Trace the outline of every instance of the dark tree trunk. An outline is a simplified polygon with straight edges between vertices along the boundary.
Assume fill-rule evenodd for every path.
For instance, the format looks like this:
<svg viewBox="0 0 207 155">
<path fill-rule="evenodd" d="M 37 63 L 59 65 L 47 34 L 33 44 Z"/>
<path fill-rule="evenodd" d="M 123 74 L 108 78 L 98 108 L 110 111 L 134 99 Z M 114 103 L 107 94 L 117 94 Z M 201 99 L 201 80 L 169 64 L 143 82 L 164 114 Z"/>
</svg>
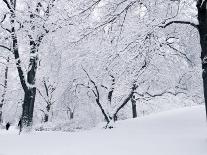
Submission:
<svg viewBox="0 0 207 155">
<path fill-rule="evenodd" d="M 34 109 L 34 105 L 36 93 L 36 88 L 34 87 L 35 88 L 31 88 L 26 91 L 25 92 L 23 107 L 22 120 L 23 126 L 27 126 L 27 127 L 32 125 L 33 113 Z"/>
<path fill-rule="evenodd" d="M 70 112 L 70 119 L 73 119 L 74 117 L 74 113 L 72 112 Z"/>
<path fill-rule="evenodd" d="M 36 90 L 35 83 L 36 79 L 37 63 L 38 58 L 37 55 L 38 50 L 37 52 L 38 47 L 36 46 L 35 42 L 31 40 L 30 43 L 30 52 L 31 56 L 30 57 L 29 70 L 27 74 L 27 82 L 28 86 L 27 89 L 24 90 L 25 93 L 23 107 L 22 119 L 23 127 L 26 126 L 28 126 L 27 127 L 32 125 L 32 121 L 33 117 L 34 106 L 36 94 Z"/>
<path fill-rule="evenodd" d="M 201 52 L 201 57 L 203 73 L 202 74 L 203 80 L 204 96 L 205 101 L 206 113 L 207 115 L 207 11 L 206 0 L 198 0 L 197 4 L 198 14 L 198 18 L 199 26 L 198 26 L 200 38 Z"/>
<path fill-rule="evenodd" d="M 49 115 L 48 114 L 44 114 L 44 123 L 48 122 L 49 120 Z"/>
<path fill-rule="evenodd" d="M 110 121 L 110 119 L 106 113 L 99 100 L 99 97 L 98 99 L 97 97 L 96 102 L 100 109 L 103 115 L 105 120 L 107 123 L 107 125 Z"/>
<path fill-rule="evenodd" d="M 74 110 L 73 112 L 70 108 L 66 111 L 67 113 L 67 115 L 70 120 L 72 120 L 74 117 Z"/>
<path fill-rule="evenodd" d="M 2 112 L 3 104 L 0 104 L 0 125 L 3 121 L 2 116 Z"/>
<path fill-rule="evenodd" d="M 133 118 L 136 118 L 137 116 L 136 103 L 136 102 L 134 95 L 131 99 L 132 107 L 132 114 Z"/>
<path fill-rule="evenodd" d="M 114 121 L 117 121 L 118 120 L 118 116 L 116 115 L 114 115 L 113 118 Z"/>
</svg>

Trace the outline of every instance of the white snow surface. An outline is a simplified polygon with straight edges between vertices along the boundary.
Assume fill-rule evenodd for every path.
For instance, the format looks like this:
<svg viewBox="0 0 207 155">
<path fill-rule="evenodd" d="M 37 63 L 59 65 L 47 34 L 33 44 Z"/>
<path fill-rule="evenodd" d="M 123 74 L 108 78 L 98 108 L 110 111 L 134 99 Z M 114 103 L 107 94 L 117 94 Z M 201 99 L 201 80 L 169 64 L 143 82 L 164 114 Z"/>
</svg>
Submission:
<svg viewBox="0 0 207 155">
<path fill-rule="evenodd" d="M 89 131 L 73 132 L 37 132 L 25 133 L 19 136 L 14 128 L 9 131 L 0 130 L 0 155 L 207 155 L 207 128 L 205 118 L 205 113 L 204 106 L 195 106 L 193 107 L 180 109 L 151 115 L 146 117 L 117 122 L 114 129 L 105 129 L 98 127 Z"/>
</svg>

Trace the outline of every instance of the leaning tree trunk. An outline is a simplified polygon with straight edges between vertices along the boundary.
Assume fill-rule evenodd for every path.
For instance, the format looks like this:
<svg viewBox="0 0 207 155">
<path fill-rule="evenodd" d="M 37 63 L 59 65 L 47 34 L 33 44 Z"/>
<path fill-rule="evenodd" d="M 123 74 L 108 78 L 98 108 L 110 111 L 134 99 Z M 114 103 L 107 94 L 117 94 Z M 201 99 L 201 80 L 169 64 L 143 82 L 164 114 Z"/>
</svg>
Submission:
<svg viewBox="0 0 207 155">
<path fill-rule="evenodd" d="M 12 52 L 13 52 L 16 63 L 16 65 L 18 73 L 22 87 L 24 91 L 24 102 L 22 106 L 23 110 L 22 109 L 22 114 L 21 123 L 22 121 L 21 127 L 30 126 L 32 122 L 33 112 L 34 102 L 36 93 L 36 89 L 35 87 L 31 87 L 34 82 L 34 79 L 36 71 L 34 65 L 35 67 L 35 61 L 32 60 L 32 58 L 30 58 L 30 69 L 27 75 L 27 82 L 22 69 L 21 64 L 19 53 L 17 33 L 16 34 L 15 23 L 15 12 L 11 9 L 10 8 L 11 15 L 10 19 L 11 27 L 12 48 Z M 29 84 L 30 86 L 26 85 Z"/>
<path fill-rule="evenodd" d="M 201 52 L 201 57 L 203 73 L 202 72 L 203 81 L 204 95 L 206 111 L 206 116 L 207 114 L 207 11 L 206 0 L 198 0 L 197 4 L 198 14 L 198 20 L 199 24 L 198 26 L 200 38 Z"/>
</svg>

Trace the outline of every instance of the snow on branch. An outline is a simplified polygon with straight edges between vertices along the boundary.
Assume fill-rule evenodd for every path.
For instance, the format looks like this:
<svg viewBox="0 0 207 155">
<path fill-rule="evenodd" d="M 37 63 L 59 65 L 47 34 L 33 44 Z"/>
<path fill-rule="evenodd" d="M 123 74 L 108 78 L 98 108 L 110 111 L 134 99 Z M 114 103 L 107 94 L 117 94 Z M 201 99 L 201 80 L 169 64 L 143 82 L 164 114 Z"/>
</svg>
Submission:
<svg viewBox="0 0 207 155">
<path fill-rule="evenodd" d="M 118 3 L 116 8 L 113 13 L 110 13 L 106 16 L 110 16 L 108 18 L 96 26 L 92 28 L 92 30 L 84 34 L 82 34 L 78 40 L 71 43 L 77 43 L 83 40 L 88 37 L 95 32 L 108 25 L 114 23 L 123 16 L 123 19 L 120 25 L 121 28 L 119 36 L 120 36 L 123 30 L 123 28 L 126 18 L 128 11 L 131 8 L 137 3 L 138 3 L 137 0 L 133 1 L 128 4 L 122 9 L 117 13 L 116 12 L 117 9 L 119 5 L 120 5 L 125 2 L 125 0 L 122 2 Z M 100 0 L 96 1 L 95 3 L 85 10 L 82 12 L 84 13 L 89 10 L 93 9 L 96 5 L 98 5 L 99 1 L 100 2 L 102 1 Z"/>
<path fill-rule="evenodd" d="M 2 25 L 6 18 L 9 13 L 7 13 L 9 12 L 5 13 L 1 21 L 0 20 L 0 25 L 2 29 L 6 30 L 7 32 L 12 33 L 10 32 L 12 31 L 7 28 L 3 27 L 3 25 Z"/>
<path fill-rule="evenodd" d="M 150 100 L 156 97 L 161 97 L 167 94 L 169 94 L 175 96 L 179 95 L 180 94 L 186 94 L 186 93 L 181 91 L 179 92 L 164 91 L 163 92 L 155 94 L 152 94 L 148 92 L 146 92 L 142 94 L 141 94 L 137 92 L 134 94 L 137 94 L 139 96 L 135 99 L 137 100 L 142 99 L 146 100 Z"/>
<path fill-rule="evenodd" d="M 87 8 L 80 12 L 79 14 L 83 14 L 94 9 L 102 0 L 98 0 L 96 1 Z"/>
</svg>

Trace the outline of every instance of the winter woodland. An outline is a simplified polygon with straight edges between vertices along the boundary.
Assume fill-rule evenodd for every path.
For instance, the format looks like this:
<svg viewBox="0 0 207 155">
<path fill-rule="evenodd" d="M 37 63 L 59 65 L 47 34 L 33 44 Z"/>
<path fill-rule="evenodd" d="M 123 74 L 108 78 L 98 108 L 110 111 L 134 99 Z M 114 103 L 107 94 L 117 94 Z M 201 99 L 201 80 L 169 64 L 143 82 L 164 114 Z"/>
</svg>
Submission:
<svg viewBox="0 0 207 155">
<path fill-rule="evenodd" d="M 146 116 L 150 114 L 182 107 L 199 105 L 207 103 L 207 59 L 207 0 L 201 0 L 0 0 L 0 122 L 2 130 L 8 122 L 13 126 L 18 127 L 18 122 L 21 130 L 50 131 L 65 131 L 72 132 L 91 129 L 101 123 L 102 128 L 113 129 L 117 121 Z"/>
</svg>

